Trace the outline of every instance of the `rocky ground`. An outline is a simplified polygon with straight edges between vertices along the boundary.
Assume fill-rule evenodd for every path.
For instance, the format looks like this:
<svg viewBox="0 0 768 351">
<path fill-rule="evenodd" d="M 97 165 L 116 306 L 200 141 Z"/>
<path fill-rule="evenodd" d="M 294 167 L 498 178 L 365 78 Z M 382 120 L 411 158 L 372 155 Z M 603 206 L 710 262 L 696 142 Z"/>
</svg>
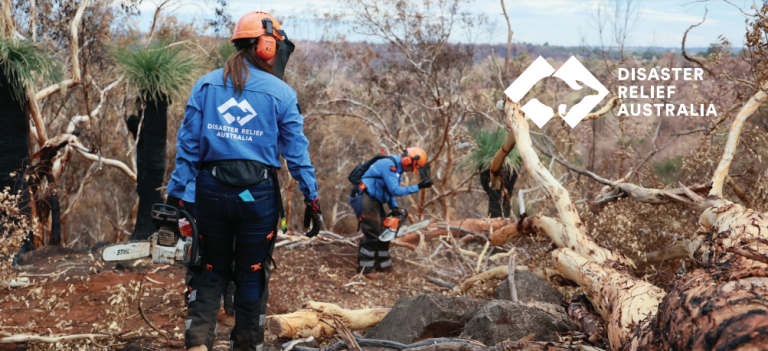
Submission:
<svg viewBox="0 0 768 351">
<path fill-rule="evenodd" d="M 490 346 L 506 340 L 568 341 L 579 334 L 562 307 L 563 296 L 532 273 L 523 271 L 516 275 L 520 304 L 511 303 L 508 283 L 497 279 L 481 282 L 461 293 L 431 282 L 423 268 L 405 261 L 414 251 L 398 247 L 392 249 L 396 271 L 380 281 L 369 281 L 356 274 L 357 247 L 345 239 L 333 242 L 309 245 L 294 244 L 276 249 L 275 259 L 278 266 L 270 283 L 269 315 L 290 313 L 301 308 L 309 301 L 329 302 L 348 309 L 392 307 L 392 311 L 376 327 L 358 332 L 366 337 L 409 343 L 435 337 L 457 337 L 476 340 Z M 114 343 L 107 349 L 132 351 L 168 349 L 182 345 L 185 315 L 184 298 L 184 268 L 147 264 L 143 261 L 105 264 L 101 262 L 99 249 L 86 253 L 58 247 L 45 247 L 25 255 L 14 268 L 30 280 L 31 286 L 13 289 L 5 296 L 0 296 L 0 337 L 22 334 L 36 334 L 41 336 L 104 333 L 119 335 L 124 342 Z M 0 344 L 0 350 L 47 349 L 94 349 L 85 339 L 74 342 L 52 344 L 32 343 Z M 226 350 L 233 320 L 222 312 L 215 350 Z M 138 314 L 140 302 L 147 319 L 171 339 L 167 341 Z M 266 333 L 271 347 L 279 348 L 285 341 Z M 304 346 L 326 346 L 341 339 L 333 337 L 319 344 L 315 342 Z"/>
</svg>

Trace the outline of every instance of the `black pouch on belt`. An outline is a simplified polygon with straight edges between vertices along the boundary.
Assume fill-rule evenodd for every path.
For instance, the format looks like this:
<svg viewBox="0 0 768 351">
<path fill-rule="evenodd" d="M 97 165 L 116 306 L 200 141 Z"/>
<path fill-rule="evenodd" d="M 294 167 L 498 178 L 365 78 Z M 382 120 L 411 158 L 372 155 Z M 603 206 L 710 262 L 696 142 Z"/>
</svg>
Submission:
<svg viewBox="0 0 768 351">
<path fill-rule="evenodd" d="M 257 161 L 251 160 L 222 160 L 220 161 L 205 162 L 202 168 L 208 170 L 216 180 L 225 185 L 240 187 L 247 187 L 256 185 L 269 178 L 271 167 Z"/>
</svg>

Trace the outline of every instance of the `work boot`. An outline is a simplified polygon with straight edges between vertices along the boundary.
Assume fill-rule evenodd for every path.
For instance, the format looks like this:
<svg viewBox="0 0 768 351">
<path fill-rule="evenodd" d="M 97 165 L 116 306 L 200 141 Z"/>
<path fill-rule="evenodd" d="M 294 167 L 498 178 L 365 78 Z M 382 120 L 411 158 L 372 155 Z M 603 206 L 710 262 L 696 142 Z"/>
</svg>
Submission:
<svg viewBox="0 0 768 351">
<path fill-rule="evenodd" d="M 216 275 L 203 273 L 203 274 L 196 276 L 192 283 L 193 289 L 190 293 L 185 335 L 185 346 L 188 348 L 199 345 L 204 345 L 210 350 L 212 350 L 218 328 L 217 315 L 221 307 L 223 295 L 227 287 L 229 280 Z"/>
<path fill-rule="evenodd" d="M 248 300 L 241 297 L 236 291 L 234 304 L 235 314 L 235 325 L 231 332 L 230 341 L 230 351 L 263 351 L 264 344 L 264 327 L 266 323 L 266 314 L 262 314 L 261 307 L 262 307 L 261 300 Z"/>
<path fill-rule="evenodd" d="M 376 272 L 372 273 L 368 273 L 363 275 L 366 279 L 371 280 L 381 280 L 385 278 L 386 277 L 386 273 L 380 272 Z"/>
</svg>

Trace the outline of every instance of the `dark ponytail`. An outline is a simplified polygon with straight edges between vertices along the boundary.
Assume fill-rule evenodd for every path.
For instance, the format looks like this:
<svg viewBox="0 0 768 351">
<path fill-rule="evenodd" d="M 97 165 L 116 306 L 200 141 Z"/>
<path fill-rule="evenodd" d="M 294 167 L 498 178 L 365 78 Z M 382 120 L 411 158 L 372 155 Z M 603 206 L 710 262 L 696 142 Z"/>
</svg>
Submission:
<svg viewBox="0 0 768 351">
<path fill-rule="evenodd" d="M 262 70 L 274 75 L 274 69 L 264 60 L 257 55 L 255 48 L 257 41 L 250 42 L 251 39 L 238 39 L 235 44 L 239 50 L 231 56 L 224 65 L 224 72 L 223 77 L 225 88 L 229 77 L 231 77 L 236 94 L 242 94 L 245 85 L 248 81 L 250 77 L 250 71 L 246 65 L 246 61 L 252 65 Z M 245 71 L 245 78 L 242 77 Z"/>
</svg>

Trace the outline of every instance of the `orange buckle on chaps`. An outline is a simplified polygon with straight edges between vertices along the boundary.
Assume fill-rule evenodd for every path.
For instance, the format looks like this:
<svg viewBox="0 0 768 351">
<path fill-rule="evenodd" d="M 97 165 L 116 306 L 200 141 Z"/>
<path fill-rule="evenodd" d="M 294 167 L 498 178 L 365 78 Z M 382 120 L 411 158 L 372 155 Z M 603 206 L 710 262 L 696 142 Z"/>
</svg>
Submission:
<svg viewBox="0 0 768 351">
<path fill-rule="evenodd" d="M 272 233 L 271 231 L 267 237 L 268 242 L 270 240 L 274 237 L 274 231 L 272 231 Z"/>
<path fill-rule="evenodd" d="M 212 271 L 212 265 L 208 264 L 206 264 L 206 270 L 208 271 Z"/>
<path fill-rule="evenodd" d="M 250 267 L 250 271 L 253 272 L 255 272 L 261 269 L 261 263 L 255 265 L 253 265 Z"/>
</svg>

